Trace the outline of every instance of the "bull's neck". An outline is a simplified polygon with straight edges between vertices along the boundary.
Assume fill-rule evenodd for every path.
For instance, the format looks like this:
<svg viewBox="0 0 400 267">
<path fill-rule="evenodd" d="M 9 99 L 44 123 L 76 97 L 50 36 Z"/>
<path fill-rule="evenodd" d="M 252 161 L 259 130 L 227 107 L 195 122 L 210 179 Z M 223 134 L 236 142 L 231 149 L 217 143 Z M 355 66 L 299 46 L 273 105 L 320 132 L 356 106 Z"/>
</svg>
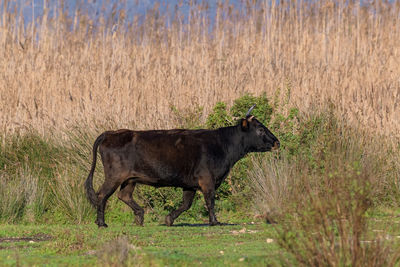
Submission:
<svg viewBox="0 0 400 267">
<path fill-rule="evenodd" d="M 241 130 L 240 126 L 233 126 L 229 127 L 221 128 L 219 130 L 222 144 L 224 144 L 224 149 L 226 153 L 228 162 L 229 161 L 232 167 L 236 162 L 242 158 L 249 152 L 249 148 L 246 146 L 245 139 L 245 133 Z"/>
</svg>

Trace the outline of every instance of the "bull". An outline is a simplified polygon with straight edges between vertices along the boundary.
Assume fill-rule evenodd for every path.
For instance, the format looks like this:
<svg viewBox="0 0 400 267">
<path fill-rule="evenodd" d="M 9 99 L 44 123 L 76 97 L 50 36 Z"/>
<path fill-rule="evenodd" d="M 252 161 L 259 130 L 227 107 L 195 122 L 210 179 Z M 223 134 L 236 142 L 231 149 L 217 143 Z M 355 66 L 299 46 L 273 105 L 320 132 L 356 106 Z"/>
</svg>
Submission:
<svg viewBox="0 0 400 267">
<path fill-rule="evenodd" d="M 104 218 L 105 207 L 108 199 L 119 187 L 118 198 L 131 208 L 135 216 L 135 223 L 143 226 L 144 216 L 144 210 L 135 201 L 132 196 L 136 184 L 143 184 L 158 187 L 179 187 L 183 189 L 183 201 L 180 207 L 167 215 L 165 219 L 166 226 L 171 226 L 176 218 L 183 212 L 190 208 L 197 190 L 202 191 L 209 214 L 209 225 L 219 225 L 214 210 L 215 192 L 228 175 L 235 163 L 250 152 L 264 152 L 279 148 L 279 141 L 270 131 L 251 114 L 254 105 L 249 110 L 244 118 L 239 120 L 238 125 L 210 130 L 206 129 L 196 130 L 181 129 L 165 130 L 134 131 L 125 129 L 103 132 L 95 141 L 93 147 L 93 159 L 90 172 L 85 183 L 86 192 L 89 200 L 97 210 L 97 218 L 95 222 L 99 227 L 107 227 Z M 96 193 L 93 187 L 93 175 L 95 170 L 98 148 L 100 153 L 104 169 L 105 178 L 104 182 Z"/>
</svg>

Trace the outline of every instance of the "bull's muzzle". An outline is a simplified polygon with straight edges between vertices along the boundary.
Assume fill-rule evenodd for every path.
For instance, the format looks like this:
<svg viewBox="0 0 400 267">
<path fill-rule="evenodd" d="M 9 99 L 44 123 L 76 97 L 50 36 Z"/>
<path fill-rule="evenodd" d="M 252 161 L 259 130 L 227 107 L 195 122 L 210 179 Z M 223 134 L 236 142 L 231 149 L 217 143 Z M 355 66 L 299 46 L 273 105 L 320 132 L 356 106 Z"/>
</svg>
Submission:
<svg viewBox="0 0 400 267">
<path fill-rule="evenodd" d="M 279 141 L 275 141 L 273 146 L 272 149 L 273 150 L 278 150 L 280 146 L 280 142 Z"/>
</svg>

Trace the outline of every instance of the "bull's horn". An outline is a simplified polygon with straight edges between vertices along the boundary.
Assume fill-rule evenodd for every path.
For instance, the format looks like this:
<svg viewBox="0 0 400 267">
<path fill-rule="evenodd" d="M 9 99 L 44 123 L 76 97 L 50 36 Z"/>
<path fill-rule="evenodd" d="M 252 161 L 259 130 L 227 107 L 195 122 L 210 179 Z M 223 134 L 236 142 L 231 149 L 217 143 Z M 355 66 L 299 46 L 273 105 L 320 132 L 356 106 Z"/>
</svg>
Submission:
<svg viewBox="0 0 400 267">
<path fill-rule="evenodd" d="M 255 108 L 256 104 L 255 104 L 247 111 L 246 116 L 246 117 L 250 115 L 253 109 Z"/>
</svg>

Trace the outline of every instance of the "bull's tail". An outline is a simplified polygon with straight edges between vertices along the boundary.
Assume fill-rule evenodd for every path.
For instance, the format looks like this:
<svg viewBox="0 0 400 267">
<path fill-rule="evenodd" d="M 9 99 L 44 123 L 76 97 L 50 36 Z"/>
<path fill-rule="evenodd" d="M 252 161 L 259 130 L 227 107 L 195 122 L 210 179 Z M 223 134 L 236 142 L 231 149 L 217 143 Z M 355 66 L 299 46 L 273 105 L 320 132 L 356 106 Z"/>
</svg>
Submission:
<svg viewBox="0 0 400 267">
<path fill-rule="evenodd" d="M 87 196 L 91 204 L 96 208 L 97 208 L 98 204 L 98 198 L 93 187 L 93 175 L 95 170 L 97 157 L 97 149 L 99 145 L 104 139 L 104 134 L 103 132 L 95 141 L 93 147 L 93 159 L 90 172 L 85 182 L 85 188 Z"/>
</svg>

